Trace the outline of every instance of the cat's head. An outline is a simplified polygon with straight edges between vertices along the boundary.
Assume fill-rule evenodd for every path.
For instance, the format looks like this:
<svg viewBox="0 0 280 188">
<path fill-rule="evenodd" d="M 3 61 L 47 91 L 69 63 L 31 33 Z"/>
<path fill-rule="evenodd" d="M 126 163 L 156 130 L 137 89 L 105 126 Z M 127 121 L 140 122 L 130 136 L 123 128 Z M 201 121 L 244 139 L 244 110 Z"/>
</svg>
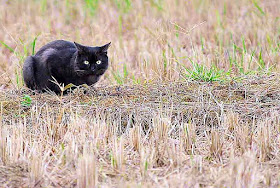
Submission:
<svg viewBox="0 0 280 188">
<path fill-rule="evenodd" d="M 76 73 L 80 76 L 95 75 L 100 76 L 104 74 L 108 67 L 108 60 L 107 51 L 111 43 L 109 43 L 103 46 L 99 46 L 95 47 L 84 46 L 75 42 L 74 43 L 77 49 L 77 53 L 76 53 L 74 69 Z"/>
</svg>

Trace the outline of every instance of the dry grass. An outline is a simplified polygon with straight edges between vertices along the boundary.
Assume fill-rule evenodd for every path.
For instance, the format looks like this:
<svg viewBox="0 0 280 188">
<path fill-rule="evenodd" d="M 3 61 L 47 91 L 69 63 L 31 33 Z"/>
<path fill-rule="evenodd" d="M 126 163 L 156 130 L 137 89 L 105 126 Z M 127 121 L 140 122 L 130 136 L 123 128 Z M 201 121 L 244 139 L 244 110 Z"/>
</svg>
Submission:
<svg viewBox="0 0 280 188">
<path fill-rule="evenodd" d="M 280 138 L 280 94 L 279 57 L 280 34 L 279 19 L 280 5 L 279 1 L 249 1 L 245 0 L 229 1 L 216 1 L 204 0 L 200 1 L 168 0 L 162 1 L 150 0 L 142 1 L 108 0 L 86 6 L 86 2 L 95 1 L 49 0 L 25 0 L 9 1 L 1 0 L 0 5 L 0 40 L 12 48 L 0 47 L 0 72 L 1 76 L 0 109 L 0 186 L 9 187 L 147 187 L 280 187 L 280 160 L 279 156 Z M 110 68 L 104 77 L 95 88 L 80 88 L 66 96 L 32 93 L 22 85 L 21 66 L 26 56 L 32 53 L 32 42 L 38 34 L 35 51 L 48 41 L 61 38 L 90 45 L 98 45 L 112 41 L 112 47 L 108 53 L 111 60 Z M 191 69 L 192 62 L 223 70 L 227 73 L 219 78 L 221 82 L 201 82 L 187 78 L 184 67 Z"/>
</svg>

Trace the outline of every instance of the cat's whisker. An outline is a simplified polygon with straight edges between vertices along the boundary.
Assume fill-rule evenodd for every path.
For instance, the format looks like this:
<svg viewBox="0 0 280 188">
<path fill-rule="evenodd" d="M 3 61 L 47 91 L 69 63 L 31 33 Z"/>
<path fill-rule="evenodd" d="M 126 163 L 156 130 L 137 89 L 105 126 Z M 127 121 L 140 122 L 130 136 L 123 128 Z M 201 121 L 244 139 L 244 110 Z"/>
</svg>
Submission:
<svg viewBox="0 0 280 188">
<path fill-rule="evenodd" d="M 76 70 L 76 72 L 85 72 L 85 70 Z"/>
</svg>

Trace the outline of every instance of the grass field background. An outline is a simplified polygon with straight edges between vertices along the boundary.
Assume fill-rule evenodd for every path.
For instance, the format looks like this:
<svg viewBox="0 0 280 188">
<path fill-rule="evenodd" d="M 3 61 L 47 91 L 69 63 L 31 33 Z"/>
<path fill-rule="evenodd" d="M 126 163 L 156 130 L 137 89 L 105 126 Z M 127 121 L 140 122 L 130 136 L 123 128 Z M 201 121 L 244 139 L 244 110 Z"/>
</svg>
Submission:
<svg viewBox="0 0 280 188">
<path fill-rule="evenodd" d="M 137 187 L 280 187 L 280 157 L 279 153 L 280 141 L 280 88 L 280 1 L 274 0 L 188 0 L 145 0 L 141 1 L 121 0 L 0 0 L 0 96 L 1 100 L 0 133 L 0 182 L 3 186 L 44 187 Z M 95 46 L 112 42 L 108 55 L 110 59 L 109 69 L 94 89 L 83 87 L 66 96 L 58 96 L 51 94 L 34 94 L 25 87 L 22 78 L 22 65 L 26 57 L 33 54 L 46 43 L 57 39 L 75 41 L 85 45 Z"/>
</svg>

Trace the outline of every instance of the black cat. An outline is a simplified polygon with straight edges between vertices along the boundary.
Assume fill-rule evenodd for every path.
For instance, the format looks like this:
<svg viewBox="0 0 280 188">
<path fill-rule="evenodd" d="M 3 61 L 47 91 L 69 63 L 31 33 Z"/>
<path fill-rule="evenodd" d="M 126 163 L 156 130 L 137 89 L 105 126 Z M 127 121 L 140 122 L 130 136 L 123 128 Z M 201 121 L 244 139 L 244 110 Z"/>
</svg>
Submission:
<svg viewBox="0 0 280 188">
<path fill-rule="evenodd" d="M 84 84 L 91 85 L 96 83 L 100 78 L 104 74 L 108 67 L 108 60 L 107 51 L 110 45 L 110 43 L 100 47 L 94 47 L 84 46 L 74 42 L 74 43 L 67 41 L 61 40 L 57 40 L 47 44 L 40 49 L 34 56 L 29 56 L 25 61 L 23 67 L 23 75 L 24 81 L 28 88 L 34 90 L 45 91 L 49 90 L 53 91 L 57 93 L 61 93 L 61 90 L 57 84 L 57 83 L 67 85 L 71 83 L 77 86 Z"/>
</svg>

